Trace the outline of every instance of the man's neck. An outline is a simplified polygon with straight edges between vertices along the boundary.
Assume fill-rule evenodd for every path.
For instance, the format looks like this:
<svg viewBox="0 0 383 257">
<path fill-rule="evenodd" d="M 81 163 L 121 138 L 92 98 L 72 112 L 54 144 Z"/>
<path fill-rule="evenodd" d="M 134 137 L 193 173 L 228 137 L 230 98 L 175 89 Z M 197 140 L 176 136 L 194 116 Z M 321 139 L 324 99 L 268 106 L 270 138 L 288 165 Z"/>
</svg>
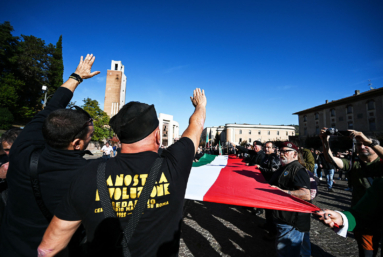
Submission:
<svg viewBox="0 0 383 257">
<path fill-rule="evenodd" d="M 136 153 L 151 151 L 157 153 L 158 153 L 158 147 L 154 146 L 146 145 L 140 146 L 129 144 L 122 144 L 121 149 L 121 153 L 133 154 Z"/>
</svg>

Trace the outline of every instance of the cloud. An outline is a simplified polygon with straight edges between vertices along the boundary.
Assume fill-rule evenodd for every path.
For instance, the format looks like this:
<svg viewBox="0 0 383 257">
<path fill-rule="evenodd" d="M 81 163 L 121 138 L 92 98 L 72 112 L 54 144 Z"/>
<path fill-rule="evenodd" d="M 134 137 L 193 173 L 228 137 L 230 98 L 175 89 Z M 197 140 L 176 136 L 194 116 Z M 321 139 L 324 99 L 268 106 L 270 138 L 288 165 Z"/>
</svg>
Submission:
<svg viewBox="0 0 383 257">
<path fill-rule="evenodd" d="M 97 75 L 96 79 L 98 83 L 103 83 L 105 81 L 106 77 L 104 76 L 98 77 Z"/>
<path fill-rule="evenodd" d="M 189 65 L 178 65 L 180 66 L 176 66 L 168 69 L 163 72 L 165 73 L 170 73 L 175 71 L 180 70 L 187 67 Z"/>
</svg>

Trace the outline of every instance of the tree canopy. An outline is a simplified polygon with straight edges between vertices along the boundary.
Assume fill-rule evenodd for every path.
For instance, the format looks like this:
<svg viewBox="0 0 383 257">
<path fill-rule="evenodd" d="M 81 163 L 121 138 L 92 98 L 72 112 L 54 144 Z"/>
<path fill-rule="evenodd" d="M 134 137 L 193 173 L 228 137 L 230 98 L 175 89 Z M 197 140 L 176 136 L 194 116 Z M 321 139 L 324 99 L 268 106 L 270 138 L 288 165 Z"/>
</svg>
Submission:
<svg viewBox="0 0 383 257">
<path fill-rule="evenodd" d="M 0 25 L 0 107 L 6 107 L 14 115 L 16 119 L 25 119 L 32 118 L 38 111 L 42 109 L 42 102 L 43 96 L 42 85 L 48 86 L 48 94 L 53 94 L 56 90 L 63 82 L 62 38 L 61 35 L 56 45 L 48 44 L 43 40 L 34 36 L 21 35 L 21 37 L 13 36 L 12 33 L 14 30 L 10 23 L 7 21 Z"/>
<path fill-rule="evenodd" d="M 93 119 L 94 128 L 94 132 L 92 140 L 95 141 L 101 141 L 105 138 L 108 138 L 113 136 L 113 132 L 112 131 L 109 127 L 109 117 L 106 112 L 103 111 L 99 106 L 99 104 L 97 100 L 93 100 L 89 98 L 87 98 L 83 100 L 84 104 L 82 107 L 84 110 L 88 112 Z"/>
</svg>

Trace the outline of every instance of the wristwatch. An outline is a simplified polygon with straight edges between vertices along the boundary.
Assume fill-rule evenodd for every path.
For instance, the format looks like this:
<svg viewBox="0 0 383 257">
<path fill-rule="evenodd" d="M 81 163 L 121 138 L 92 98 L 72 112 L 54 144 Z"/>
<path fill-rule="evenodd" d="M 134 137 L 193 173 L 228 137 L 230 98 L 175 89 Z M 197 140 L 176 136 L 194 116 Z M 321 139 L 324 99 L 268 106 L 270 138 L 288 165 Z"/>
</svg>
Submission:
<svg viewBox="0 0 383 257">
<path fill-rule="evenodd" d="M 378 145 L 379 145 L 380 142 L 378 140 L 374 139 L 370 140 L 372 141 L 372 143 L 368 145 L 367 146 L 371 148 L 372 147 Z"/>
</svg>

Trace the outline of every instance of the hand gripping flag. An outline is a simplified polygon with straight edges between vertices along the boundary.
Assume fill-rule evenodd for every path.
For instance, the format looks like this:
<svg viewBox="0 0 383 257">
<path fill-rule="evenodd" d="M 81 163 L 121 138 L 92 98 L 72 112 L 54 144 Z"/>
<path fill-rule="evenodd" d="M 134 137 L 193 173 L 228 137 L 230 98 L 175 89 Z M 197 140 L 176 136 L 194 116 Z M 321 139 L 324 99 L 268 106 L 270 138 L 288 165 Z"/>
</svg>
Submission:
<svg viewBox="0 0 383 257">
<path fill-rule="evenodd" d="M 197 163 L 194 163 L 189 177 L 185 198 L 187 199 L 227 204 L 277 210 L 311 213 L 321 209 L 314 205 L 285 193 L 278 189 L 272 188 L 265 180 L 260 171 L 253 166 L 247 166 L 242 160 L 237 158 L 233 155 L 229 156 L 217 156 L 205 154 Z"/>
</svg>

